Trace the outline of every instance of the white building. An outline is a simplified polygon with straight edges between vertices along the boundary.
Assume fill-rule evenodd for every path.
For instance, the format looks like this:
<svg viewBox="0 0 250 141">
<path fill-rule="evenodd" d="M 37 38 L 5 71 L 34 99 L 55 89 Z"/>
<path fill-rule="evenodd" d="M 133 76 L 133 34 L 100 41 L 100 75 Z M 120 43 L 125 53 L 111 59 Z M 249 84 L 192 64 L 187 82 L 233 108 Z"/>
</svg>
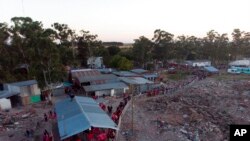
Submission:
<svg viewBox="0 0 250 141">
<path fill-rule="evenodd" d="M 200 67 L 211 66 L 211 61 L 207 60 L 189 60 L 185 61 L 186 64 L 194 67 Z"/>
<path fill-rule="evenodd" d="M 103 57 L 90 57 L 89 59 L 88 57 L 87 63 L 88 67 L 94 69 L 104 68 L 103 61 Z"/>
<path fill-rule="evenodd" d="M 230 66 L 241 66 L 250 67 L 250 59 L 241 59 L 243 60 L 238 60 L 230 62 L 229 65 Z"/>
</svg>

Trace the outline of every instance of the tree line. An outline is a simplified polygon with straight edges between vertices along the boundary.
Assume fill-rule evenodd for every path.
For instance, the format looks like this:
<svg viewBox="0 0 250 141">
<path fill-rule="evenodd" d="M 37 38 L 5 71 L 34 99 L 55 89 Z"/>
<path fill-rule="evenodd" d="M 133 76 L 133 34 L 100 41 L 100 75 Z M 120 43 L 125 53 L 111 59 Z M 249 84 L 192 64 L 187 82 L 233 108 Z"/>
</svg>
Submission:
<svg viewBox="0 0 250 141">
<path fill-rule="evenodd" d="M 172 34 L 163 30 L 158 29 L 154 31 L 153 39 L 150 39 L 142 36 L 134 40 L 133 47 L 131 48 L 119 48 L 119 45 L 124 45 L 119 42 L 104 43 L 100 40 L 98 40 L 97 35 L 93 34 L 86 30 L 82 30 L 78 33 L 66 24 L 54 23 L 48 28 L 43 27 L 43 22 L 35 21 L 28 17 L 13 17 L 11 20 L 13 24 L 9 25 L 6 23 L 0 23 L 0 83 L 34 79 L 38 80 L 40 88 L 46 86 L 46 82 L 44 78 L 47 78 L 47 83 L 52 83 L 65 80 L 67 66 L 74 68 L 87 67 L 87 59 L 91 56 L 102 56 L 104 60 L 104 64 L 108 67 L 114 67 L 123 70 L 128 70 L 134 67 L 143 67 L 150 62 L 159 61 L 163 61 L 165 62 L 171 59 L 181 60 L 200 59 L 208 59 L 217 64 L 224 63 L 239 57 L 249 57 L 250 53 L 250 33 L 242 31 L 239 29 L 234 29 L 232 33 L 232 40 L 229 40 L 228 34 L 220 34 L 213 30 L 209 31 L 206 37 L 200 38 L 193 36 L 180 36 L 176 37 Z"/>
</svg>

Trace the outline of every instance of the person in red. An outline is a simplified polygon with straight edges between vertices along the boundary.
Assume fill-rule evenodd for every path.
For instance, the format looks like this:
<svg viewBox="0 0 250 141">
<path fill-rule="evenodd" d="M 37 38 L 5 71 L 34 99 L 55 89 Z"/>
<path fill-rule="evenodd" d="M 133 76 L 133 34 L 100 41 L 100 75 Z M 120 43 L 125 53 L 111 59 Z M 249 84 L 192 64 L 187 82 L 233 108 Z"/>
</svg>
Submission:
<svg viewBox="0 0 250 141">
<path fill-rule="evenodd" d="M 106 133 L 102 133 L 98 135 L 97 138 L 98 141 L 106 141 L 107 140 L 107 136 Z"/>
<path fill-rule="evenodd" d="M 107 136 L 109 140 L 110 138 L 112 141 L 115 137 L 115 130 L 109 129 L 108 132 Z"/>
<path fill-rule="evenodd" d="M 87 135 L 87 141 L 93 141 L 94 140 L 94 136 L 93 132 L 89 132 Z"/>
<path fill-rule="evenodd" d="M 95 135 L 101 134 L 99 133 L 101 132 L 99 128 L 93 128 L 92 134 L 93 133 Z"/>
<path fill-rule="evenodd" d="M 118 116 L 115 114 L 117 113 L 113 113 L 111 117 L 111 118 L 116 124 L 118 121 Z"/>
<path fill-rule="evenodd" d="M 78 135 L 75 141 L 81 141 L 80 137 Z"/>
<path fill-rule="evenodd" d="M 48 132 L 44 132 L 43 139 L 43 141 L 50 141 L 50 138 Z"/>
</svg>

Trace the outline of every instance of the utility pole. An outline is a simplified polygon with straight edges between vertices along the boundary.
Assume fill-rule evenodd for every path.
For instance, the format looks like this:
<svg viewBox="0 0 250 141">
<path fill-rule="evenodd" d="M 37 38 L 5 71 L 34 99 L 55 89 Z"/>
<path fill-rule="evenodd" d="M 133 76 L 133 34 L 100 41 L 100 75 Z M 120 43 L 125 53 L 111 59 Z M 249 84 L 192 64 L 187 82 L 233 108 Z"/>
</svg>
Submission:
<svg viewBox="0 0 250 141">
<path fill-rule="evenodd" d="M 46 77 L 46 73 L 45 75 L 46 71 L 43 70 L 43 73 L 46 86 L 48 86 L 48 83 Z"/>
<path fill-rule="evenodd" d="M 132 86 L 132 99 L 130 100 L 132 100 L 131 104 L 132 102 L 132 106 L 131 109 L 132 107 L 131 113 L 132 111 L 132 117 L 131 115 L 132 118 L 132 122 L 131 120 L 132 124 L 131 123 L 132 127 L 132 137 L 134 133 L 134 124 L 133 126 L 134 122 L 133 120 L 134 114 L 134 86 Z"/>
<path fill-rule="evenodd" d="M 131 99 L 132 107 L 131 106 L 132 109 L 131 110 L 132 114 L 131 112 L 132 116 L 131 114 L 132 121 L 131 119 L 132 133 L 132 140 L 134 136 L 134 94 L 136 94 L 137 90 L 137 86 L 136 85 L 132 85 L 132 95 Z"/>
</svg>

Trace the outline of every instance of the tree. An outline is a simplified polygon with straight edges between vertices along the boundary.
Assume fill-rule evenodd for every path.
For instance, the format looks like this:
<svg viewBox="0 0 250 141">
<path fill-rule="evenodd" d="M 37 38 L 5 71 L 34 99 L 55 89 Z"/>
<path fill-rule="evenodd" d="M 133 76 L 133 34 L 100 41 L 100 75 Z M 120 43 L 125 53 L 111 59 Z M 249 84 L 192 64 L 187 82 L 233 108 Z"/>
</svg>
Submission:
<svg viewBox="0 0 250 141">
<path fill-rule="evenodd" d="M 108 49 L 110 55 L 113 56 L 118 54 L 121 50 L 118 46 L 110 46 L 106 49 Z"/>
<path fill-rule="evenodd" d="M 86 31 L 82 30 L 81 33 L 81 35 L 77 37 L 78 54 L 77 59 L 78 57 L 79 62 L 81 62 L 81 66 L 86 67 L 87 65 L 87 59 L 92 56 L 93 56 L 93 53 L 96 47 L 98 47 L 102 46 L 102 42 L 98 40 L 97 39 L 97 35 L 93 35 L 88 32 L 90 31 Z"/>
<path fill-rule="evenodd" d="M 173 47 L 173 39 L 174 35 L 168 32 L 158 29 L 154 31 L 154 35 L 153 39 L 154 43 L 153 54 L 153 58 L 159 60 L 164 60 L 173 58 L 172 54 L 173 52 L 171 51 L 174 51 L 172 47 Z"/>
<path fill-rule="evenodd" d="M 140 39 L 135 39 L 135 43 L 133 45 L 133 53 L 134 59 L 138 66 L 142 67 L 143 69 L 145 64 L 145 63 L 151 60 L 152 58 L 152 51 L 153 43 L 147 38 L 143 36 L 142 36 L 140 37 L 138 38 Z"/>
<path fill-rule="evenodd" d="M 126 58 L 119 55 L 114 55 L 116 56 L 113 56 L 110 62 L 110 66 L 111 66 L 120 70 L 129 70 L 133 68 L 133 65 L 131 61 Z"/>
</svg>

